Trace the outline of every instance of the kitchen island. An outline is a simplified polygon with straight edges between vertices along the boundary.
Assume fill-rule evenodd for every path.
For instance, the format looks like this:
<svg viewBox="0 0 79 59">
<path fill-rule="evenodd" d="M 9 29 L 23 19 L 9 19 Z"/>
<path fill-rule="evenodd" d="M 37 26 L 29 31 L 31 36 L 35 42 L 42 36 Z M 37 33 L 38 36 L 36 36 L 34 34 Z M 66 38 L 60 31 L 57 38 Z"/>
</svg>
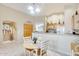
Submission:
<svg viewBox="0 0 79 59">
<path fill-rule="evenodd" d="M 71 42 L 79 40 L 79 35 L 67 34 L 62 34 L 48 33 L 44 33 L 40 32 L 42 33 L 38 32 L 34 32 L 32 35 L 32 37 L 42 37 L 42 39 L 48 39 L 49 40 L 48 49 L 50 49 L 50 50 L 58 52 L 64 55 L 71 55 Z"/>
</svg>

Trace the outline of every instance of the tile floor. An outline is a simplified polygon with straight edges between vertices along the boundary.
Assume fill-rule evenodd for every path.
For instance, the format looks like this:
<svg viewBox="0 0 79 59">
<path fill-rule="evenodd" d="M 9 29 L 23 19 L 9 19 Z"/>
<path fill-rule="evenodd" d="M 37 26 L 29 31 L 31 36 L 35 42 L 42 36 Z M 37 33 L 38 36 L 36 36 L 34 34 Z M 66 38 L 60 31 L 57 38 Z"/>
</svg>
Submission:
<svg viewBox="0 0 79 59">
<path fill-rule="evenodd" d="M 22 44 L 18 43 L 14 43 L 8 42 L 9 43 L 5 42 L 4 43 L 0 43 L 0 56 L 25 56 L 24 50 Z M 61 56 L 61 55 L 53 51 L 48 50 L 48 51 L 47 55 L 50 56 Z"/>
</svg>

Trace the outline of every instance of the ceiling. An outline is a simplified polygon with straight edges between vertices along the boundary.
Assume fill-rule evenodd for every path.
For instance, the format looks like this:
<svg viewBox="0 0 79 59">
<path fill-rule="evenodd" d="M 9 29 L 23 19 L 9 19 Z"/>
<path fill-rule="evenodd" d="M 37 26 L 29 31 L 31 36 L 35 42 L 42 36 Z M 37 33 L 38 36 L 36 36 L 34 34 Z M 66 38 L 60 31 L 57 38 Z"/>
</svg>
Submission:
<svg viewBox="0 0 79 59">
<path fill-rule="evenodd" d="M 65 8 L 77 7 L 79 4 L 73 3 L 40 3 L 38 4 L 41 10 L 42 11 L 38 14 L 32 15 L 33 16 L 46 16 L 50 15 L 54 13 L 63 13 Z M 31 15 L 27 9 L 28 6 L 32 4 L 30 3 L 4 3 L 2 4 L 6 6 L 14 9 L 25 13 L 29 15 Z"/>
</svg>

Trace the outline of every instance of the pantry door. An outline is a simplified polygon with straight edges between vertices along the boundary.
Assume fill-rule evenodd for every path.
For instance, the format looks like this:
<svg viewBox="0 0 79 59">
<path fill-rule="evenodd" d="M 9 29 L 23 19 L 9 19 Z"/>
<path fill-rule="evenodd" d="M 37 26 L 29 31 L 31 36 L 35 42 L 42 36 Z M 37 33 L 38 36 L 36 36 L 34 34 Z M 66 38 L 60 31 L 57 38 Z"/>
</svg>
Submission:
<svg viewBox="0 0 79 59">
<path fill-rule="evenodd" d="M 27 24 L 24 24 L 24 37 L 31 37 L 32 35 L 33 29 L 33 25 L 29 23 L 25 23 Z"/>
</svg>

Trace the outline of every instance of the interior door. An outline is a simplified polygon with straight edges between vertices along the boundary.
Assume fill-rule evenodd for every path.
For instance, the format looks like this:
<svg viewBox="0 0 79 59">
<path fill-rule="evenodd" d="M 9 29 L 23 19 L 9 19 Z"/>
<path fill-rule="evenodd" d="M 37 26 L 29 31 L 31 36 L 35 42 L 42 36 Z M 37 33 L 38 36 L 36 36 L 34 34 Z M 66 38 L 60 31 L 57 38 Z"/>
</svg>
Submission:
<svg viewBox="0 0 79 59">
<path fill-rule="evenodd" d="M 28 23 L 26 24 L 24 24 L 24 37 L 27 37 L 32 36 L 33 26 L 32 24 Z"/>
</svg>

